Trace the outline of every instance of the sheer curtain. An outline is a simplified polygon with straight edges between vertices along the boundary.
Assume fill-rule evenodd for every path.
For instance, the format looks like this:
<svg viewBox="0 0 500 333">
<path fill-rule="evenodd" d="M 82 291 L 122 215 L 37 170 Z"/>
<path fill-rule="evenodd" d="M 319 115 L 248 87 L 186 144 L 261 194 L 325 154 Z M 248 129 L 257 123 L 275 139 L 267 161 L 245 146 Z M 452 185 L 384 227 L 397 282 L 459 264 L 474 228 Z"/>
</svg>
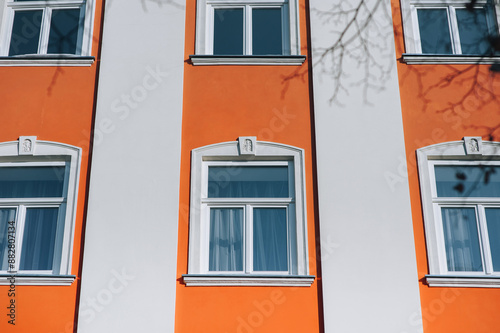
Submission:
<svg viewBox="0 0 500 333">
<path fill-rule="evenodd" d="M 492 258 L 493 268 L 495 272 L 500 272 L 500 208 L 489 208 L 485 209 L 485 213 L 487 222 L 488 234 L 491 253 Z"/>
<path fill-rule="evenodd" d="M 20 263 L 20 270 L 51 270 L 53 261 L 56 232 L 57 218 L 58 208 L 27 208 Z"/>
<path fill-rule="evenodd" d="M 209 271 L 243 271 L 243 208 L 212 208 L 210 211 L 210 221 L 209 266 Z"/>
<path fill-rule="evenodd" d="M 25 221 L 16 221 L 15 227 L 18 233 L 24 224 L 22 240 L 16 240 L 16 253 L 21 255 L 18 265 L 20 270 L 51 270 L 53 262 L 59 207 L 31 207 L 20 201 L 17 209 L 25 210 Z M 63 197 L 64 166 L 45 166 L 41 167 L 0 167 L 0 198 L 38 198 Z M 16 208 L 0 208 L 0 262 L 2 271 L 7 269 L 8 244 L 7 227 L 7 221 L 14 221 Z"/>
<path fill-rule="evenodd" d="M 254 271 L 288 271 L 287 254 L 287 217 L 285 208 L 254 208 L 253 213 L 253 267 Z"/>
<path fill-rule="evenodd" d="M 448 269 L 450 271 L 483 271 L 477 227 L 476 217 L 474 208 L 442 208 L 442 218 L 446 252 Z"/>
<path fill-rule="evenodd" d="M 25 198 L 48 197 L 61 197 L 63 194 L 64 174 L 65 166 L 52 166 L 50 167 L 4 167 L 0 168 L 0 198 Z"/>
<path fill-rule="evenodd" d="M 208 198 L 284 198 L 289 196 L 288 175 L 288 167 L 284 166 L 267 166 L 235 167 L 209 167 L 208 194 Z"/>
<path fill-rule="evenodd" d="M 253 271 L 288 271 L 288 247 L 287 208 L 283 207 L 257 207 L 250 202 L 253 213 L 253 221 L 244 221 L 244 213 L 243 208 L 210 208 L 210 232 L 209 271 L 243 271 L 244 267 L 243 251 L 245 242 L 252 242 L 253 248 Z M 285 198 L 289 197 L 288 166 L 264 166 L 236 167 L 218 166 L 209 168 L 208 198 Z M 243 230 L 245 223 L 253 223 L 253 237 L 244 239 Z"/>
</svg>

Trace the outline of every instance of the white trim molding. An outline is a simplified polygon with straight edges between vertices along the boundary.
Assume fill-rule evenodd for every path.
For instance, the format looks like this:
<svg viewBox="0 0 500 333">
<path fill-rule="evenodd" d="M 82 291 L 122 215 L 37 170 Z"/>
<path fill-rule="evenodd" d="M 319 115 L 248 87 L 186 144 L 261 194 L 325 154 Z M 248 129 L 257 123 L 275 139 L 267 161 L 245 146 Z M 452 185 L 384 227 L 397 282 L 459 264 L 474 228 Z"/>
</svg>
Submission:
<svg viewBox="0 0 500 333">
<path fill-rule="evenodd" d="M 44 66 L 87 67 L 91 66 L 95 61 L 94 57 L 66 56 L 22 56 L 17 56 L 15 57 L 0 57 L 0 67 L 35 67 Z"/>
<path fill-rule="evenodd" d="M 425 64 L 478 64 L 476 65 L 485 64 L 495 64 L 500 63 L 500 56 L 477 56 L 455 55 L 437 55 L 415 54 L 410 54 L 406 53 L 402 55 L 401 61 L 405 63 L 410 65 Z"/>
<path fill-rule="evenodd" d="M 276 65 L 295 66 L 299 66 L 303 64 L 307 56 L 298 55 L 294 56 L 224 56 L 202 55 L 190 55 L 190 60 L 193 65 Z"/>
<path fill-rule="evenodd" d="M 186 286 L 281 286 L 304 287 L 311 286 L 315 279 L 315 277 L 310 275 L 302 276 L 238 276 L 216 275 L 183 274 L 183 280 Z"/>
<path fill-rule="evenodd" d="M 0 274 L 0 285 L 12 285 L 12 284 L 16 286 L 21 285 L 27 285 L 50 286 L 68 286 L 72 284 L 75 280 L 77 276 L 71 275 L 21 275 L 11 274 L 7 275 L 3 274 Z"/>
<path fill-rule="evenodd" d="M 482 288 L 500 288 L 500 276 L 461 276 L 431 275 L 426 275 L 425 278 L 426 283 L 431 287 L 459 287 Z"/>
<path fill-rule="evenodd" d="M 81 148 L 61 143 L 36 140 L 36 136 L 21 136 L 18 141 L 0 143 L 0 166 L 11 167 L 35 167 L 54 166 L 63 167 L 61 176 L 63 181 L 62 198 L 0 198 L 0 208 L 16 206 L 23 207 L 37 205 L 42 205 L 54 207 L 59 207 L 59 211 L 56 230 L 52 267 L 50 271 L 29 270 L 31 271 L 19 270 L 16 264 L 15 269 L 10 268 L 6 271 L 0 272 L 0 276 L 9 276 L 16 275 L 16 282 L 18 277 L 27 284 L 33 284 L 30 279 L 46 281 L 39 284 L 58 284 L 64 284 L 71 272 L 73 255 L 73 249 L 80 171 L 82 152 Z M 60 281 L 56 278 L 62 276 L 66 277 Z M 15 242 L 22 245 L 20 239 Z M 16 263 L 20 261 L 17 257 Z M 29 275 L 30 278 L 23 278 Z M 15 256 L 19 256 L 18 251 Z"/>
<path fill-rule="evenodd" d="M 191 195 L 190 208 L 188 273 L 184 279 L 187 285 L 283 285 L 298 284 L 302 285 L 303 277 L 311 278 L 309 274 L 308 259 L 305 183 L 305 171 L 304 150 L 302 149 L 282 144 L 252 140 L 254 154 L 242 154 L 238 141 L 220 143 L 199 148 L 193 150 L 191 160 Z M 254 205 L 265 205 L 287 207 L 288 217 L 287 243 L 288 269 L 282 272 L 258 272 L 251 269 L 250 258 L 246 261 L 248 265 L 243 272 L 220 272 L 208 271 L 209 232 L 206 221 L 210 205 L 233 204 L 241 204 L 241 201 L 250 207 Z M 238 165 L 287 165 L 289 190 L 289 198 L 207 198 L 208 174 L 208 165 L 222 164 Z M 246 136 L 239 139 L 253 138 Z M 298 281 L 292 280 L 301 277 Z M 251 256 L 251 251 L 246 254 Z"/>
<path fill-rule="evenodd" d="M 458 169 L 462 167 L 471 167 L 500 166 L 500 142 L 494 142 L 484 141 L 479 137 L 465 137 L 463 141 L 446 142 L 418 149 L 417 154 L 418 168 L 428 262 L 430 274 L 426 278 L 427 283 L 432 286 L 481 287 L 500 287 L 500 271 L 494 269 L 492 259 L 484 209 L 500 207 L 500 197 L 454 196 L 438 195 L 435 168 L 440 167 L 454 167 Z M 467 208 L 476 210 L 476 223 L 478 231 L 478 244 L 482 263 L 480 268 L 468 271 L 456 269 L 448 262 L 442 213 L 442 209 L 451 209 L 449 208 L 463 209 Z M 457 173 L 457 182 L 464 178 Z"/>
</svg>

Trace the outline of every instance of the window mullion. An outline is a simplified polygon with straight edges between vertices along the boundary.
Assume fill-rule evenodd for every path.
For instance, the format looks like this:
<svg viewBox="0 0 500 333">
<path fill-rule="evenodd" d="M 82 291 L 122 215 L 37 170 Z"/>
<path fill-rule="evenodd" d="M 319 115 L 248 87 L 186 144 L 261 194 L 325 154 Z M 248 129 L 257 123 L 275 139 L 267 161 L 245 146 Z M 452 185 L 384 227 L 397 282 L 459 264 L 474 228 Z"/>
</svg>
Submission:
<svg viewBox="0 0 500 333">
<path fill-rule="evenodd" d="M 214 35 L 215 31 L 214 20 L 214 8 L 212 5 L 208 5 L 206 9 L 207 28 L 205 32 L 205 38 L 206 42 L 205 47 L 206 47 L 205 54 L 213 54 L 214 44 Z"/>
<path fill-rule="evenodd" d="M 199 241 L 200 243 L 200 247 L 205 250 L 201 252 L 200 264 L 201 271 L 208 273 L 209 271 L 209 264 L 210 240 L 210 207 L 203 203 L 200 208 L 200 213 L 203 217 L 204 223 L 201 224 L 200 229 L 200 237 Z"/>
<path fill-rule="evenodd" d="M 40 54 L 47 54 L 48 45 L 49 41 L 50 25 L 52 13 L 52 8 L 48 7 L 43 9 L 43 13 L 41 27 L 39 43 L 38 52 Z"/>
<path fill-rule="evenodd" d="M 448 272 L 447 260 L 445 240 L 442 215 L 442 209 L 441 205 L 434 203 L 433 207 L 434 215 L 435 220 L 440 222 L 435 224 L 435 231 L 437 242 L 437 255 L 438 259 L 439 271 L 442 273 Z"/>
<path fill-rule="evenodd" d="M 15 268 L 14 268 L 16 272 L 19 271 L 22 248 L 22 241 L 24 234 L 26 214 L 26 206 L 24 205 L 20 205 L 18 209 L 18 212 L 16 222 L 15 250 L 16 251 L 15 256 Z"/>
<path fill-rule="evenodd" d="M 412 21 L 414 45 L 415 50 L 413 51 L 416 53 L 422 53 L 421 45 L 420 32 L 418 21 L 418 19 L 417 8 L 413 5 L 412 4 L 410 11 L 412 18 L 411 22 Z M 412 50 L 408 50 L 405 51 L 412 54 Z M 410 46 L 409 43 L 408 46 Z"/>
<path fill-rule="evenodd" d="M 485 269 L 485 274 L 493 274 L 493 267 L 490 247 L 487 227 L 485 209 L 484 205 L 477 205 L 477 216 L 478 226 L 481 243 L 482 253 Z"/>
<path fill-rule="evenodd" d="M 453 51 L 454 54 L 462 54 L 458 25 L 455 8 L 454 6 L 449 6 L 448 8 L 449 24 L 451 36 Z"/>
<path fill-rule="evenodd" d="M 247 204 L 245 207 L 245 230 L 244 241 L 245 247 L 244 245 L 245 253 L 245 273 L 249 273 L 253 272 L 253 210 L 251 205 Z"/>
<path fill-rule="evenodd" d="M 246 5 L 244 11 L 245 9 L 244 26 L 244 54 L 247 55 L 252 55 L 253 53 L 252 42 L 252 8 L 250 5 Z"/>
</svg>

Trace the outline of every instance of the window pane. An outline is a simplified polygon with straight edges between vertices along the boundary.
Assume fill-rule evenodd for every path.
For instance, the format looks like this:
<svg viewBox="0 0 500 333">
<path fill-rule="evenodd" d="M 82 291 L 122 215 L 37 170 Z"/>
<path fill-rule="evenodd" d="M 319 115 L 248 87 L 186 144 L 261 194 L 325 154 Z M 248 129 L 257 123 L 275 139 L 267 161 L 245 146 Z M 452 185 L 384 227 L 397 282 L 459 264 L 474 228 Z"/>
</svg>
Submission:
<svg viewBox="0 0 500 333">
<path fill-rule="evenodd" d="M 483 271 L 475 212 L 475 208 L 442 208 L 442 216 L 448 271 Z"/>
<path fill-rule="evenodd" d="M 253 213 L 253 271 L 288 271 L 287 254 L 287 239 L 286 208 L 254 208 Z"/>
<path fill-rule="evenodd" d="M 237 208 L 233 209 L 225 208 L 212 208 L 210 211 L 210 232 L 209 255 L 209 271 L 243 271 L 243 208 Z"/>
<path fill-rule="evenodd" d="M 491 51 L 491 46 L 489 40 L 489 34 L 487 22 L 487 13 L 485 9 L 477 8 L 472 11 L 465 9 L 456 9 L 456 13 L 458 24 L 462 54 L 489 54 Z"/>
<path fill-rule="evenodd" d="M 448 20 L 447 9 L 418 9 L 417 12 L 421 43 L 422 53 L 439 54 L 452 54 L 452 48 Z"/>
<path fill-rule="evenodd" d="M 500 270 L 500 209 L 496 208 L 494 209 L 485 209 L 487 224 L 490 247 L 493 265 L 493 270 L 499 272 Z"/>
<path fill-rule="evenodd" d="M 209 198 L 225 197 L 232 198 L 253 197 L 268 198 L 289 197 L 288 184 L 288 168 L 285 166 L 249 166 L 251 167 L 209 166 L 208 193 Z"/>
<path fill-rule="evenodd" d="M 281 8 L 261 8 L 252 10 L 252 46 L 254 55 L 282 55 L 282 31 L 281 12 Z"/>
<path fill-rule="evenodd" d="M 46 53 L 71 54 L 81 54 L 77 43 L 80 27 L 80 9 L 72 9 L 66 10 L 53 10 L 52 13 L 48 48 Z"/>
<path fill-rule="evenodd" d="M 52 167 L 4 167 L 0 168 L 0 198 L 17 198 L 40 197 L 63 197 L 63 187 L 65 171 L 65 166 L 54 166 Z"/>
<path fill-rule="evenodd" d="M 43 12 L 42 10 L 29 10 L 25 11 L 15 11 L 11 38 L 9 50 L 9 56 L 12 56 L 26 54 L 37 54 L 40 34 L 41 21 Z"/>
<path fill-rule="evenodd" d="M 0 210 L 0 270 L 8 270 L 8 258 L 9 230 L 8 226 L 13 226 L 7 222 L 15 221 L 15 217 L 16 211 L 15 209 L 8 209 L 4 208 Z M 11 239 L 10 244 L 15 245 L 15 243 Z M 14 224 L 14 228 L 18 226 Z M 14 237 L 16 235 L 11 233 Z"/>
<path fill-rule="evenodd" d="M 213 52 L 217 55 L 243 55 L 243 11 L 242 7 L 237 9 L 214 9 L 214 45 Z"/>
<path fill-rule="evenodd" d="M 57 220 L 58 208 L 40 208 L 34 209 L 27 209 L 22 246 L 20 265 L 20 270 L 51 270 L 53 262 Z"/>
<path fill-rule="evenodd" d="M 474 166 L 451 166 L 435 165 L 435 172 L 437 191 L 438 197 L 500 197 L 500 166 L 486 166 L 482 165 Z"/>
</svg>

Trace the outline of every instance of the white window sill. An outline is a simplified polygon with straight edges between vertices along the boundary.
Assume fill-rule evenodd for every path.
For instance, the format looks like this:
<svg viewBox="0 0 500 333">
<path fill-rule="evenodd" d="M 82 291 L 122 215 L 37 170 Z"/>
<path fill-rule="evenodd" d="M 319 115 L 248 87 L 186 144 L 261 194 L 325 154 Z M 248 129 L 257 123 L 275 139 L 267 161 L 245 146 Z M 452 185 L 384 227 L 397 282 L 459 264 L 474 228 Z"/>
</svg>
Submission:
<svg viewBox="0 0 500 333">
<path fill-rule="evenodd" d="M 307 56 L 299 55 L 273 56 L 228 56 L 206 55 L 190 55 L 190 60 L 193 65 L 278 65 L 299 66 L 303 64 Z"/>
<path fill-rule="evenodd" d="M 500 62 L 500 56 L 484 56 L 462 55 L 443 55 L 421 54 L 406 54 L 406 53 L 402 55 L 401 61 L 405 63 L 410 65 L 419 64 L 494 64 Z"/>
<path fill-rule="evenodd" d="M 8 274 L 2 273 L 0 276 L 0 285 L 9 285 L 14 284 L 15 286 L 20 285 L 41 285 L 64 286 L 68 286 L 72 284 L 76 277 L 77 276 L 71 275 L 53 275 L 31 274 Z"/>
<path fill-rule="evenodd" d="M 42 66 L 90 66 L 95 62 L 95 58 L 90 56 L 54 55 L 25 55 L 23 56 L 15 56 L 11 57 L 5 56 L 0 56 L 0 67 L 22 67 L 31 66 L 33 67 Z"/>
<path fill-rule="evenodd" d="M 305 287 L 309 287 L 314 281 L 315 277 L 310 275 L 303 276 L 299 275 L 287 276 L 279 276 L 271 275 L 273 276 L 257 275 L 217 275 L 195 274 L 183 274 L 183 280 L 186 286 L 282 286 Z"/>
<path fill-rule="evenodd" d="M 484 275 L 482 276 L 461 276 L 453 275 L 455 276 L 437 275 L 426 275 L 425 279 L 427 284 L 431 287 L 460 287 L 483 288 L 500 288 L 500 276 L 497 275 L 493 276 L 489 275 L 489 276 Z"/>
</svg>

